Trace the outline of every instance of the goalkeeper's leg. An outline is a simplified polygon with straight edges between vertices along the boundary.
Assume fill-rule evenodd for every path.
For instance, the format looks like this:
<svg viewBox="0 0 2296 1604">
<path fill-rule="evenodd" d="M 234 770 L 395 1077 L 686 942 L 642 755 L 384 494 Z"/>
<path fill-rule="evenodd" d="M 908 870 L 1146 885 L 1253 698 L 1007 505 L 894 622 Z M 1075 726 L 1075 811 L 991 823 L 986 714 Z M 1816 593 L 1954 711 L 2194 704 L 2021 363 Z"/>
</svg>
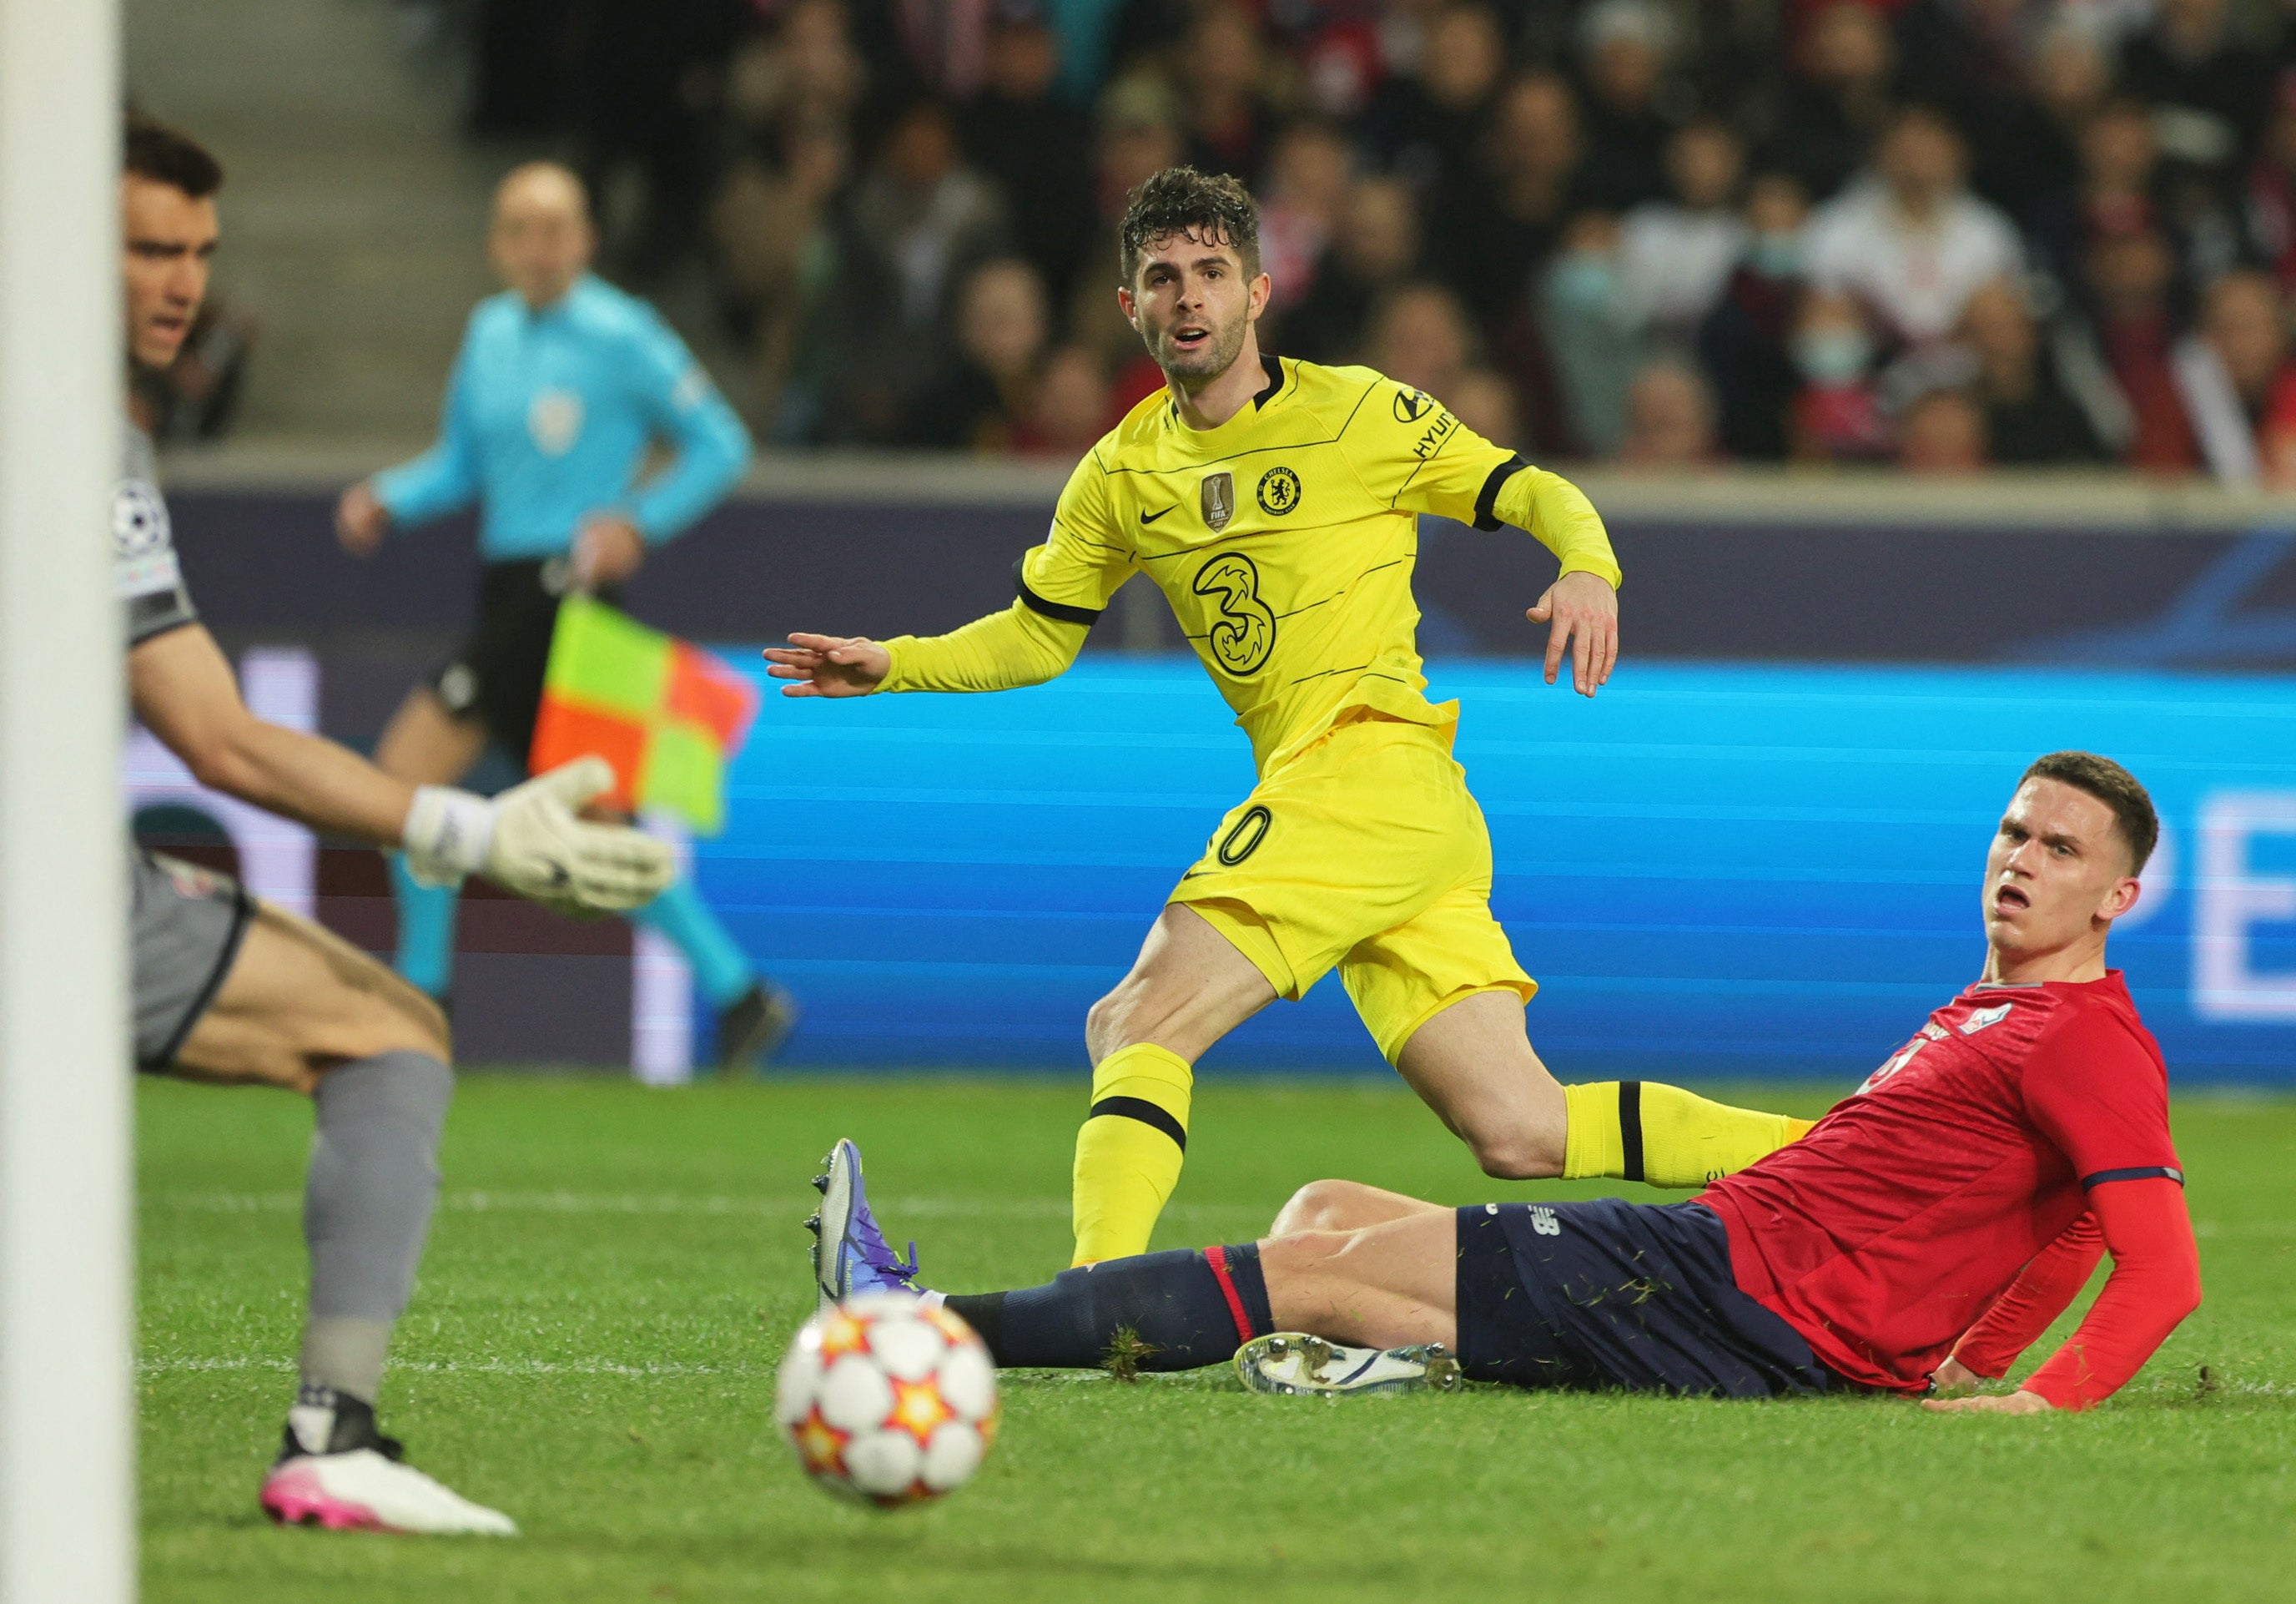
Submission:
<svg viewBox="0 0 2296 1604">
<path fill-rule="evenodd" d="M 374 1411 L 392 1328 L 410 1297 L 439 1184 L 437 1151 L 454 1081 L 447 1025 L 436 1005 L 370 958 L 310 922 L 258 903 L 216 991 L 160 1067 L 183 1077 L 231 1084 L 266 1084 L 312 1096 L 316 1126 L 306 1189 L 304 1227 L 310 1259 L 310 1298 L 299 1361 L 299 1385 L 263 1503 L 275 1519 L 415 1531 L 506 1533 L 514 1529 L 504 1517 L 463 1500 L 398 1460 L 398 1446 L 378 1430 Z"/>
<path fill-rule="evenodd" d="M 1563 1087 L 1554 1079 L 1527 1040 L 1521 999 L 1509 990 L 1475 992 L 1431 1017 L 1413 1034 L 1397 1057 L 1397 1069 L 1431 1106 L 1469 1146 L 1488 1174 L 1510 1178 L 1621 1179 L 1671 1188 L 1694 1188 L 1743 1168 L 1808 1131 L 1811 1122 L 1720 1104 L 1661 1082 L 1604 1082 Z"/>
</svg>

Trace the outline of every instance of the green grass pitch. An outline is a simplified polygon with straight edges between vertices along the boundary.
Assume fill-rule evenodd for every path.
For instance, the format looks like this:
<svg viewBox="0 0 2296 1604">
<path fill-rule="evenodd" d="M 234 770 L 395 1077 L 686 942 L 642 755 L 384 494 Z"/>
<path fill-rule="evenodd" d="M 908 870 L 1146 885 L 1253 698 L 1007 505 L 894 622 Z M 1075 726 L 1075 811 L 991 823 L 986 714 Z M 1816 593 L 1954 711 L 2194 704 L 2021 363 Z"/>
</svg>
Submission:
<svg viewBox="0 0 2296 1604">
<path fill-rule="evenodd" d="M 1902 1402 L 1846 1399 L 1753 1404 L 1502 1392 L 1332 1403 L 1248 1396 L 1221 1371 L 1123 1384 L 1103 1376 L 1008 1375 L 1003 1438 L 974 1484 L 936 1506 L 884 1516 L 836 1502 L 806 1484 L 768 1418 L 775 1361 L 810 1303 L 803 1252 L 813 1164 L 839 1134 L 858 1138 L 890 1234 L 917 1238 L 932 1283 L 958 1291 L 1037 1282 L 1066 1262 L 1068 1165 L 1081 1088 L 1050 1081 L 790 1080 L 660 1093 L 622 1082 L 480 1075 L 465 1080 L 447 1135 L 445 1199 L 382 1408 L 419 1464 L 523 1523 L 516 1542 L 414 1540 L 270 1529 L 253 1500 L 286 1402 L 303 1276 L 297 1206 L 310 1116 L 296 1098 L 149 1082 L 140 1090 L 143 1521 L 147 1600 L 243 1604 L 318 1600 L 2281 1600 L 2296 1588 L 2296 1101 L 2188 1096 L 2175 1109 L 2203 1254 L 2207 1301 L 2125 1394 L 2094 1415 L 2031 1419 L 1936 1418 Z M 1390 1084 L 1211 1082 L 1200 1090 L 1187 1172 L 1159 1246 L 1249 1238 L 1299 1182 L 1336 1173 L 1449 1201 L 1589 1195 L 1594 1189 L 1487 1182 L 1431 1117 Z M 1814 1113 L 1822 1092 L 1736 1089 L 1740 1099 Z"/>
</svg>

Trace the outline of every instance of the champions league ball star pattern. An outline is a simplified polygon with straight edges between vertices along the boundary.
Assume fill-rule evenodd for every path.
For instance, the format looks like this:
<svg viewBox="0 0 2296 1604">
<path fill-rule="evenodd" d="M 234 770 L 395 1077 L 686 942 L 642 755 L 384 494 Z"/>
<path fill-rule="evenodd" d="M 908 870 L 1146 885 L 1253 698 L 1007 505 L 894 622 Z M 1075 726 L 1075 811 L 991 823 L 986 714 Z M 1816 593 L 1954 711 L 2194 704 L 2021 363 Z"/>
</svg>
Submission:
<svg viewBox="0 0 2296 1604">
<path fill-rule="evenodd" d="M 994 1439 L 999 1414 L 994 1365 L 984 1345 L 966 1323 L 943 1308 L 930 1309 L 906 1295 L 882 1292 L 857 1297 L 822 1312 L 800 1328 L 780 1368 L 775 1414 L 808 1473 L 823 1486 L 889 1508 L 939 1496 L 970 1480 Z"/>
</svg>

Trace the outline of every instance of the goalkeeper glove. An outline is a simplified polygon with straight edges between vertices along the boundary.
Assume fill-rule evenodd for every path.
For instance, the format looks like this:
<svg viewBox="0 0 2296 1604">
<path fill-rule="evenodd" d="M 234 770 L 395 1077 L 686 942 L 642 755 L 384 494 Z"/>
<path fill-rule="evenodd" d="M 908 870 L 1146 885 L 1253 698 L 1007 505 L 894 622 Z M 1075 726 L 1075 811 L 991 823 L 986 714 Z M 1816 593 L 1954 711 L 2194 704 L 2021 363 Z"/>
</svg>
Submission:
<svg viewBox="0 0 2296 1604">
<path fill-rule="evenodd" d="M 578 808 L 612 787 L 614 772 L 605 760 L 593 756 L 566 763 L 490 800 L 455 788 L 430 786 L 418 788 L 401 833 L 407 868 L 421 884 L 455 884 L 476 872 L 521 895 L 567 912 L 620 911 L 644 905 L 665 889 L 676 872 L 669 846 L 628 826 L 586 822 L 577 816 Z"/>
</svg>

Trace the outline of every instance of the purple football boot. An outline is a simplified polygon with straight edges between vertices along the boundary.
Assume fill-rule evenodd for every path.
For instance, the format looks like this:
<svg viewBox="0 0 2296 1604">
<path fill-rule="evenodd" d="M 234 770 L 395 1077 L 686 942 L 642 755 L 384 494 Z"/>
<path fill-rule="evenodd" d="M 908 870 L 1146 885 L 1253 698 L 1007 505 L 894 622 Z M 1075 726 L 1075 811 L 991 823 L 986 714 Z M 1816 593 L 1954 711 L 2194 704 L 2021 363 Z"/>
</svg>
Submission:
<svg viewBox="0 0 2296 1604">
<path fill-rule="evenodd" d="M 928 1289 L 919 1283 L 914 1242 L 911 1241 L 906 1263 L 890 1250 L 871 1212 L 865 1192 L 860 1153 L 854 1141 L 840 1139 L 832 1149 L 813 1184 L 824 1197 L 821 1210 L 806 1222 L 817 1239 L 811 1249 L 820 1310 L 863 1293 L 891 1291 L 922 1296 Z"/>
</svg>

